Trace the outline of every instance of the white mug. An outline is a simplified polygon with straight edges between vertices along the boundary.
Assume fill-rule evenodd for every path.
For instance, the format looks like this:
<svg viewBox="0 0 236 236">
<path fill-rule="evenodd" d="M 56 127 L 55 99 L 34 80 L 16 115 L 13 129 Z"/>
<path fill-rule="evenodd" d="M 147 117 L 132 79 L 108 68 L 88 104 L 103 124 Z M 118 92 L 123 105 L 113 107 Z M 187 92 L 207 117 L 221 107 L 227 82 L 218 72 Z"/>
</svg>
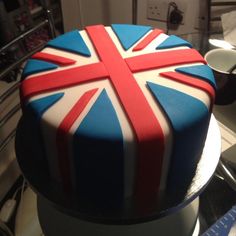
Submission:
<svg viewBox="0 0 236 236">
<path fill-rule="evenodd" d="M 216 80 L 217 88 L 216 95 L 216 99 L 215 103 L 220 105 L 224 105 L 232 103 L 236 98 L 236 66 L 235 68 L 236 62 L 236 51 L 231 49 L 214 49 L 206 53 L 205 58 L 206 61 L 213 71 Z"/>
</svg>

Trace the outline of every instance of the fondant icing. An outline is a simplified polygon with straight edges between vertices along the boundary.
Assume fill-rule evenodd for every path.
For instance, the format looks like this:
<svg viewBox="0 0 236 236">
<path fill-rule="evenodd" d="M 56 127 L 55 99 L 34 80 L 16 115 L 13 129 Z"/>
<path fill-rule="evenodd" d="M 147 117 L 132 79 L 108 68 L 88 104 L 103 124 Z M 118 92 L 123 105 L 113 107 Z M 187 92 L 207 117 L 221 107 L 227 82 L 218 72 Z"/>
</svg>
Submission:
<svg viewBox="0 0 236 236">
<path fill-rule="evenodd" d="M 160 44 L 158 45 L 156 49 L 166 49 L 171 48 L 184 46 L 192 48 L 192 45 L 188 42 L 174 35 L 169 36 L 165 41 L 164 41 Z"/>
<path fill-rule="evenodd" d="M 55 103 L 63 97 L 64 93 L 57 93 L 55 94 L 41 98 L 40 98 L 29 103 L 28 102 L 28 106 L 36 113 L 38 119 L 40 119 L 40 118 L 47 109 L 48 109 Z"/>
<path fill-rule="evenodd" d="M 213 105 L 215 98 L 215 91 L 214 87 L 210 84 L 204 81 L 205 80 L 200 80 L 197 78 L 192 77 L 184 74 L 173 72 L 164 72 L 159 74 L 164 77 L 165 77 L 190 86 L 195 87 L 206 92 L 209 96 Z"/>
<path fill-rule="evenodd" d="M 119 206 L 125 199 L 133 199 L 139 205 L 145 198 L 152 206 L 159 195 L 167 190 L 173 191 L 177 188 L 184 189 L 188 184 L 195 169 L 203 148 L 215 93 L 214 86 L 214 81 L 204 59 L 196 50 L 189 48 L 170 49 L 173 47 L 182 46 L 190 47 L 189 43 L 173 36 L 169 37 L 159 30 L 153 30 L 146 26 L 116 25 L 109 27 L 99 25 L 87 27 L 84 31 L 74 31 L 63 35 L 51 41 L 44 50 L 32 56 L 46 63 L 53 62 L 54 68 L 48 71 L 46 66 L 37 73 L 29 69 L 21 84 L 22 104 L 30 104 L 23 112 L 33 111 L 35 115 L 40 114 L 40 122 L 35 124 L 41 131 L 50 174 L 52 179 L 62 186 L 67 192 L 76 191 L 79 197 L 85 198 L 102 204 L 109 201 Z M 42 99 L 46 99 L 52 96 L 55 100 L 43 109 L 39 106 L 31 105 Z M 156 48 L 164 38 L 164 45 L 168 46 L 168 50 L 160 50 Z M 190 147 L 185 148 L 187 141 Z M 75 56 L 74 48 L 79 56 Z M 57 94 L 65 94 L 59 98 Z"/>
<path fill-rule="evenodd" d="M 121 43 L 125 50 L 127 50 L 131 47 L 141 38 L 148 32 L 152 29 L 152 27 L 146 26 L 133 25 L 117 24 L 112 24 L 112 28 L 119 39 Z"/>
<path fill-rule="evenodd" d="M 124 170 L 123 147 L 123 138 L 119 122 L 114 108 L 105 90 L 103 90 L 82 122 L 74 134 L 74 139 L 73 144 L 75 152 L 74 159 L 77 171 L 76 173 L 77 183 L 77 190 L 79 195 L 91 199 L 116 199 L 120 201 L 124 195 Z"/>
<path fill-rule="evenodd" d="M 161 106 L 168 118 L 174 131 L 174 142 L 170 167 L 170 174 L 168 178 L 168 189 L 173 192 L 181 188 L 188 186 L 194 174 L 204 142 L 207 131 L 210 116 L 207 108 L 204 103 L 193 97 L 173 89 L 148 82 L 147 84 L 154 96 L 156 100 Z M 182 172 L 186 173 L 183 175 L 179 174 Z"/>
<path fill-rule="evenodd" d="M 199 78 L 208 81 L 216 90 L 216 84 L 214 76 L 212 71 L 209 66 L 205 65 L 196 65 L 194 66 L 182 67 L 174 69 L 178 72 L 186 74 L 194 77 L 198 77 Z"/>
<path fill-rule="evenodd" d="M 72 187 L 72 180 L 70 179 L 71 175 L 70 161 L 68 153 L 69 153 L 68 143 L 67 136 L 72 126 L 76 120 L 83 111 L 93 96 L 97 91 L 99 89 L 93 89 L 84 93 L 68 113 L 60 124 L 57 130 L 57 135 L 56 140 L 57 144 L 58 156 L 59 166 L 62 177 L 63 182 L 63 186 L 65 186 L 65 188 L 68 192 Z"/>
<path fill-rule="evenodd" d="M 54 39 L 48 42 L 46 46 L 55 48 L 71 52 L 80 54 L 86 56 L 91 56 L 90 52 L 86 44 L 80 34 L 78 30 L 74 30 L 63 35 L 61 35 Z"/>
<path fill-rule="evenodd" d="M 25 67 L 24 66 L 23 74 L 23 78 L 24 78 L 32 74 L 33 74 L 49 70 L 52 70 L 57 68 L 59 67 L 55 64 L 47 62 L 40 60 L 33 59 L 29 59 Z"/>
<path fill-rule="evenodd" d="M 143 49 L 149 44 L 158 36 L 162 33 L 163 33 L 163 30 L 157 29 L 153 29 L 155 30 L 151 30 L 153 31 L 149 34 L 142 40 L 133 48 L 133 51 L 138 51 Z"/>
<path fill-rule="evenodd" d="M 46 61 L 63 66 L 71 65 L 76 63 L 76 61 L 65 57 L 55 55 L 43 52 L 39 52 L 35 53 L 32 57 L 34 59 L 42 60 Z"/>
</svg>

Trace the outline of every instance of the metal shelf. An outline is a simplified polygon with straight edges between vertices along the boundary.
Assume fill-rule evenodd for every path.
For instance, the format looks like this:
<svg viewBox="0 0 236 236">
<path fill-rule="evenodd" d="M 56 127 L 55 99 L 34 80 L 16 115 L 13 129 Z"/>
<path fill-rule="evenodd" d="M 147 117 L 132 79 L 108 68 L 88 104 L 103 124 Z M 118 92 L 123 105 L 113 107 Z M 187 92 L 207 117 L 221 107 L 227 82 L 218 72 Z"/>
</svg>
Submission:
<svg viewBox="0 0 236 236">
<path fill-rule="evenodd" d="M 0 105 L 13 93 L 18 89 L 20 82 L 17 82 L 5 92 L 1 95 L 0 96 Z"/>
<path fill-rule="evenodd" d="M 0 129 L 7 123 L 10 118 L 16 114 L 16 112 L 18 112 L 20 110 L 21 106 L 22 105 L 18 104 L 14 106 L 1 120 L 0 118 Z"/>
<path fill-rule="evenodd" d="M 211 0 L 211 6 L 236 6 L 236 2 L 234 1 L 228 1 L 216 2 L 212 2 Z"/>
<path fill-rule="evenodd" d="M 51 38 L 55 38 L 55 31 L 54 22 L 52 16 L 51 10 L 47 9 L 47 4 L 46 7 L 41 8 L 45 11 L 47 19 L 44 20 L 35 26 L 14 39 L 5 45 L 1 48 L 0 49 L 0 54 L 2 54 L 8 50 L 14 45 L 18 43 L 40 29 L 40 28 L 45 27 L 47 24 L 50 30 Z M 41 43 L 43 44 L 38 45 L 35 49 L 29 52 L 10 65 L 6 68 L 4 70 L 0 71 L 0 80 L 6 76 L 12 71 L 19 67 L 22 63 L 32 56 L 33 54 L 42 49 L 45 45 L 45 43 Z M 2 128 L 8 121 L 10 119 L 20 110 L 20 104 L 16 104 L 0 121 L 0 128 Z M 20 82 L 18 81 L 6 91 L 2 94 L 0 94 L 0 105 L 14 93 L 19 87 Z M 1 141 L 0 146 L 0 153 L 15 136 L 16 131 L 16 127 L 15 129 L 11 131 L 5 139 Z"/>
<path fill-rule="evenodd" d="M 8 145 L 9 142 L 10 144 L 11 140 L 15 137 L 16 131 L 16 127 L 15 129 L 10 132 L 10 133 L 4 140 L 0 145 L 0 152 L 2 152 L 4 148 Z"/>
</svg>

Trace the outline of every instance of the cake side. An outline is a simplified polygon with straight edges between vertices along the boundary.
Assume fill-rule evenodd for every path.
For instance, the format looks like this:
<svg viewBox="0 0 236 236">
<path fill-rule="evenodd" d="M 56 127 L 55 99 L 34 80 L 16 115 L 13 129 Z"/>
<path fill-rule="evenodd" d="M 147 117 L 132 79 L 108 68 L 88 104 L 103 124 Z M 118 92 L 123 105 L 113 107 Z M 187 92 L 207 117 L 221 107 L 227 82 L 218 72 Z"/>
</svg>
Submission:
<svg viewBox="0 0 236 236">
<path fill-rule="evenodd" d="M 214 97 L 214 79 L 211 72 L 200 55 L 194 49 L 190 49 L 191 45 L 187 42 L 174 36 L 168 36 L 159 30 L 144 26 L 120 25 L 115 25 L 111 27 L 95 26 L 87 27 L 86 31 L 73 31 L 51 41 L 43 51 L 35 55 L 25 68 L 25 78 L 21 86 L 21 92 L 24 99 L 25 109 L 34 111 L 38 118 L 51 176 L 55 180 L 62 183 L 66 189 L 75 188 L 82 195 L 98 195 L 121 199 L 138 195 L 155 195 L 167 187 L 171 189 L 181 185 L 185 179 L 190 179 L 195 169 L 203 147 Z M 188 149 L 184 148 L 188 144 Z"/>
</svg>

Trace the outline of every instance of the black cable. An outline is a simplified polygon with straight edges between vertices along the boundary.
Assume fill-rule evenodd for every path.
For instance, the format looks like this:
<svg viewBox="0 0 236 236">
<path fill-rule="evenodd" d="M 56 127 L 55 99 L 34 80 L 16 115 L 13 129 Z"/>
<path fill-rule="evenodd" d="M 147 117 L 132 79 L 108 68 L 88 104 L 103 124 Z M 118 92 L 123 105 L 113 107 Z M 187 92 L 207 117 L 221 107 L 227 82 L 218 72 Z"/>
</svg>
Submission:
<svg viewBox="0 0 236 236">
<path fill-rule="evenodd" d="M 166 24 L 166 34 L 170 33 L 169 32 L 169 18 L 170 10 L 171 6 L 169 2 L 168 7 L 167 13 Z"/>
<path fill-rule="evenodd" d="M 177 6 L 175 2 L 170 2 L 168 5 L 167 15 L 166 24 L 167 28 L 166 31 L 167 35 L 169 33 L 169 29 L 170 19 L 169 21 L 170 15 L 170 10 L 172 6 L 175 10 L 177 7 Z"/>
<path fill-rule="evenodd" d="M 170 11 L 171 7 L 173 8 L 173 11 L 175 11 L 181 14 L 182 13 L 178 8 L 177 4 L 174 2 L 170 2 L 168 5 L 167 15 L 166 24 L 166 29 L 167 27 L 166 31 L 167 35 L 169 33 L 170 25 L 170 13 L 171 15 Z"/>
</svg>

